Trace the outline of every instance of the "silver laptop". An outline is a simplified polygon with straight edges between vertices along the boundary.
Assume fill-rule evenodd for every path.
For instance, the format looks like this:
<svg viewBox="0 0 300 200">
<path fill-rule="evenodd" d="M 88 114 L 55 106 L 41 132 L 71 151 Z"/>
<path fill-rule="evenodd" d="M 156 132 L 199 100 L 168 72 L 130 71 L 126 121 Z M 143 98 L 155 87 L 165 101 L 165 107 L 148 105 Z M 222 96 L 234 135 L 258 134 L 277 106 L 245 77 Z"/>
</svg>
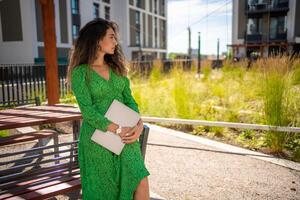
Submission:
<svg viewBox="0 0 300 200">
<path fill-rule="evenodd" d="M 113 122 L 124 127 L 134 127 L 138 122 L 140 118 L 140 114 L 136 112 L 127 106 L 120 102 L 116 100 L 114 100 L 105 115 L 106 119 L 107 118 Z M 120 155 L 121 152 L 124 147 L 125 144 L 122 142 L 120 137 L 114 133 L 108 131 L 106 132 L 96 129 L 91 138 L 93 141 L 104 147 L 114 153 L 118 155 Z"/>
</svg>

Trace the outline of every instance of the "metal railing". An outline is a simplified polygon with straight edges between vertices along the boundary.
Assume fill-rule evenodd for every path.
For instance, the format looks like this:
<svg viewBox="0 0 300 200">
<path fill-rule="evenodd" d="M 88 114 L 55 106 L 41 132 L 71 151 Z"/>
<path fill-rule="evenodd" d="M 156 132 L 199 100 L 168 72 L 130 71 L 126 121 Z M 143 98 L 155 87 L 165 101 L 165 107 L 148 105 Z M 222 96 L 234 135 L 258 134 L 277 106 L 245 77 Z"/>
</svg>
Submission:
<svg viewBox="0 0 300 200">
<path fill-rule="evenodd" d="M 278 41 L 282 42 L 287 41 L 287 30 L 283 30 L 285 31 L 282 33 L 277 33 L 273 35 L 272 35 L 269 33 L 265 33 L 247 34 L 246 30 L 245 32 L 245 36 L 244 36 L 246 44 L 247 43 L 259 43 L 266 42 L 266 43 L 270 42 L 274 42 Z"/>
<path fill-rule="evenodd" d="M 184 119 L 168 118 L 148 117 L 142 117 L 143 121 L 146 122 L 166 123 L 179 124 L 191 125 L 206 126 L 225 127 L 234 128 L 251 129 L 255 130 L 274 131 L 292 133 L 300 133 L 300 127 L 286 127 L 276 126 L 266 125 L 254 124 L 242 123 L 226 122 L 216 121 L 196 120 Z"/>
</svg>

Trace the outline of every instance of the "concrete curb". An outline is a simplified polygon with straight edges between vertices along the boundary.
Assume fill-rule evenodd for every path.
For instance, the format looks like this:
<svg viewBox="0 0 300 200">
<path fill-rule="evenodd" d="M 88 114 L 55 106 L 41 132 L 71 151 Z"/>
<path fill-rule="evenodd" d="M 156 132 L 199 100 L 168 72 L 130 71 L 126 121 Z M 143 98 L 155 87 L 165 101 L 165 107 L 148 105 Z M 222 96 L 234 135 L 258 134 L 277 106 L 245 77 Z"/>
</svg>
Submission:
<svg viewBox="0 0 300 200">
<path fill-rule="evenodd" d="M 146 123 L 144 123 L 148 125 L 150 129 L 150 134 L 152 129 L 153 130 L 161 133 L 170 135 L 179 138 L 199 143 L 205 145 L 217 148 L 223 150 L 227 152 L 243 155 L 269 162 L 278 165 L 291 169 L 295 170 L 300 171 L 300 163 L 298 163 L 288 160 L 274 157 L 274 156 L 269 155 L 258 152 L 227 144 L 226 144 L 212 140 L 199 136 L 197 136 L 174 130 L 166 128 L 151 124 Z"/>
</svg>

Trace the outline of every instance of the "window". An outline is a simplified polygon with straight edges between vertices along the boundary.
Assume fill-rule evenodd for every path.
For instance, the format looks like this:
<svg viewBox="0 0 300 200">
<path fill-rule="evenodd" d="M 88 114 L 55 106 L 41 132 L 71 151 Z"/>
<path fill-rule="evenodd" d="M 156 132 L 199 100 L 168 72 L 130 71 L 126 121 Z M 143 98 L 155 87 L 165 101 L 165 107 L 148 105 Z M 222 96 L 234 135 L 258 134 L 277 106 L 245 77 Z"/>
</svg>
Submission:
<svg viewBox="0 0 300 200">
<path fill-rule="evenodd" d="M 269 0 L 258 0 L 258 4 L 268 4 L 269 2 Z"/>
<path fill-rule="evenodd" d="M 161 20 L 160 23 L 160 27 L 161 39 L 163 40 L 160 41 L 162 49 L 163 48 L 167 47 L 166 46 L 166 39 L 165 26 L 166 22 L 165 24 L 165 20 Z"/>
<path fill-rule="evenodd" d="M 99 18 L 99 4 L 95 3 L 93 5 L 93 17 L 95 18 Z"/>
<path fill-rule="evenodd" d="M 288 9 L 289 5 L 289 1 L 287 0 L 272 0 L 271 2 L 271 6 L 274 8 L 283 8 L 287 7 Z"/>
<path fill-rule="evenodd" d="M 251 10 L 255 10 L 256 6 L 255 8 L 256 4 L 257 6 L 258 0 L 248 0 L 248 9 Z"/>
<path fill-rule="evenodd" d="M 254 35 L 261 34 L 262 32 L 262 18 L 250 18 L 248 19 L 247 30 L 247 34 L 250 35 Z"/>
<path fill-rule="evenodd" d="M 72 14 L 79 14 L 79 0 L 72 0 L 71 2 L 71 6 Z"/>
<path fill-rule="evenodd" d="M 258 0 L 248 0 L 248 5 L 254 5 L 258 3 Z"/>
<path fill-rule="evenodd" d="M 141 8 L 141 0 L 136 0 L 136 7 Z"/>
<path fill-rule="evenodd" d="M 248 5 L 252 6 L 255 5 L 260 4 L 258 5 L 264 4 L 268 4 L 269 2 L 269 0 L 248 0 Z"/>
<path fill-rule="evenodd" d="M 154 13 L 157 14 L 157 0 L 154 0 Z"/>
<path fill-rule="evenodd" d="M 158 28 L 157 25 L 158 27 L 157 19 L 155 16 L 154 21 L 154 39 L 155 47 L 158 47 Z"/>
<path fill-rule="evenodd" d="M 161 15 L 164 16 L 165 16 L 165 0 L 162 0 L 161 6 L 160 10 L 161 8 Z"/>
<path fill-rule="evenodd" d="M 136 11 L 135 15 L 136 13 L 135 18 L 135 22 L 136 24 L 140 24 L 140 13 L 141 12 L 137 11 Z"/>
<path fill-rule="evenodd" d="M 20 1 L 18 0 L 12 0 L 8 1 L 0 1 L 0 7 L 1 19 L 0 19 L 2 26 L 2 37 L 3 41 L 21 41 L 23 40 L 22 21 L 21 12 Z"/>
<path fill-rule="evenodd" d="M 150 0 L 149 3 L 149 11 L 152 12 L 152 0 Z M 146 0 L 146 2 L 147 2 L 147 1 Z"/>
<path fill-rule="evenodd" d="M 136 43 L 137 44 L 135 45 L 140 46 L 140 36 L 139 31 L 137 31 L 136 38 L 135 37 Z"/>
<path fill-rule="evenodd" d="M 270 20 L 270 39 L 275 39 L 281 35 L 285 35 L 286 33 L 286 28 L 287 30 L 286 24 L 286 20 L 287 20 L 286 16 L 282 16 L 278 17 L 271 17 Z"/>
<path fill-rule="evenodd" d="M 102 2 L 110 4 L 110 0 L 102 0 Z"/>
<path fill-rule="evenodd" d="M 78 37 L 79 33 L 79 26 L 78 25 L 74 25 L 73 23 L 72 28 L 72 33 L 73 39 L 76 39 Z"/>
<path fill-rule="evenodd" d="M 140 32 L 141 27 L 140 26 L 140 13 L 141 12 L 137 11 L 135 13 L 135 23 L 136 35 L 135 42 L 137 46 L 140 46 L 140 38 L 141 40 L 140 36 L 141 32 L 140 34 L 141 30 Z"/>
<path fill-rule="evenodd" d="M 106 6 L 105 7 L 105 18 L 106 20 L 110 20 L 110 7 Z"/>
<path fill-rule="evenodd" d="M 251 10 L 263 10 L 268 8 L 269 0 L 248 0 L 248 9 Z"/>
</svg>

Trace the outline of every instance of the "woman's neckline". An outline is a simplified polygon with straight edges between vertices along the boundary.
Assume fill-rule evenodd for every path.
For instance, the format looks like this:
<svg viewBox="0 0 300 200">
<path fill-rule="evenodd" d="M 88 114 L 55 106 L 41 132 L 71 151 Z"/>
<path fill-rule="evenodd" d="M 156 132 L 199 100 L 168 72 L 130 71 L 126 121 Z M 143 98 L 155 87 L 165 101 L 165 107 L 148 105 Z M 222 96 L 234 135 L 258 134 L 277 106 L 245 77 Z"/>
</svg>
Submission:
<svg viewBox="0 0 300 200">
<path fill-rule="evenodd" d="M 105 78 L 101 75 L 95 70 L 90 66 L 90 69 L 99 77 L 108 82 L 111 80 L 111 76 L 112 72 L 111 74 L 111 69 L 112 68 L 108 67 L 109 72 L 108 79 Z"/>
</svg>

